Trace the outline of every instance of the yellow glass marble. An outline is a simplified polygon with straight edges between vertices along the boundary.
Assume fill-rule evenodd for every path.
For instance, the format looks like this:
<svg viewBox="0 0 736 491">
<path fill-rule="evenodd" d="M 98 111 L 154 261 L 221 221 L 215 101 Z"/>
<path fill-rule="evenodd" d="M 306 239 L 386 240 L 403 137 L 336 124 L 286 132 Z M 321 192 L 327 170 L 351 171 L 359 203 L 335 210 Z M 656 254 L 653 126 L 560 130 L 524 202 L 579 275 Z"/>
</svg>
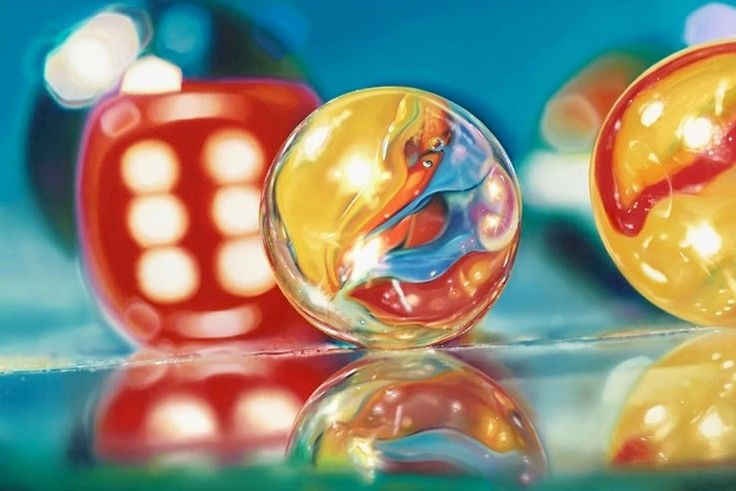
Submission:
<svg viewBox="0 0 736 491">
<path fill-rule="evenodd" d="M 674 315 L 698 324 L 736 327 L 736 221 L 733 214 L 736 209 L 736 48 L 736 41 L 703 46 L 677 53 L 651 68 L 632 84 L 614 106 L 600 131 L 593 155 L 591 169 L 591 200 L 597 225 L 606 247 L 617 266 L 632 285 L 654 304 Z"/>
<path fill-rule="evenodd" d="M 509 276 L 518 243 L 521 206 L 518 185 L 508 157 L 490 131 L 465 110 L 436 95 L 411 88 L 389 87 L 361 90 L 338 97 L 315 111 L 289 138 L 268 177 L 262 207 L 262 230 L 277 282 L 293 304 L 316 326 L 336 338 L 365 346 L 390 349 L 430 345 L 459 336 L 478 322 L 499 296 Z"/>
<path fill-rule="evenodd" d="M 687 342 L 674 350 L 648 369 L 638 382 L 628 398 L 612 436 L 609 458 L 613 465 L 655 468 L 697 466 L 706 464 L 731 463 L 736 459 L 736 367 L 736 332 L 722 331 L 704 335 Z"/>
</svg>

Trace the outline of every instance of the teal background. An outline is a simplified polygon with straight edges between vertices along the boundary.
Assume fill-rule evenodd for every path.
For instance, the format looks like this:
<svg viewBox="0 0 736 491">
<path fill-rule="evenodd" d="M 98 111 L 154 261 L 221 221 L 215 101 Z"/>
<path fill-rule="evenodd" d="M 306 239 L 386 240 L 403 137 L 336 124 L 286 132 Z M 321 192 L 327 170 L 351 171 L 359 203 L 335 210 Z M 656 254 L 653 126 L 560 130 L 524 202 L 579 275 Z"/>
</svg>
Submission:
<svg viewBox="0 0 736 491">
<path fill-rule="evenodd" d="M 519 171 L 529 151 L 539 145 L 538 128 L 540 114 L 547 99 L 582 68 L 602 54 L 612 51 L 645 51 L 666 54 L 684 47 L 682 36 L 686 15 L 703 2 L 683 0 L 597 2 L 577 1 L 544 2 L 411 0 L 401 1 L 273 0 L 269 1 L 224 1 L 250 16 L 256 24 L 278 37 L 300 63 L 319 94 L 326 100 L 351 90 L 378 85 L 409 85 L 433 91 L 460 103 L 484 121 L 503 143 Z M 54 245 L 31 197 L 24 167 L 24 145 L 31 107 L 42 88 L 43 57 L 68 28 L 111 4 L 97 0 L 2 2 L 0 8 L 4 28 L 0 33 L 0 93 L 7 95 L 0 116 L 0 128 L 4 137 L 0 156 L 0 353 L 108 358 L 130 352 L 128 344 L 106 324 L 86 288 L 76 260 Z M 623 294 L 611 296 L 610 288 L 579 274 L 544 243 L 538 217 L 525 211 L 521 248 L 510 283 L 480 332 L 493 339 L 552 339 L 598 335 L 632 325 L 674 322 L 648 306 L 612 276 L 613 290 L 624 288 Z M 589 236 L 589 262 L 610 266 L 589 223 L 582 223 Z M 50 138 L 65 138 L 62 129 Z M 124 5 L 142 6 L 142 2 L 129 2 Z"/>
</svg>

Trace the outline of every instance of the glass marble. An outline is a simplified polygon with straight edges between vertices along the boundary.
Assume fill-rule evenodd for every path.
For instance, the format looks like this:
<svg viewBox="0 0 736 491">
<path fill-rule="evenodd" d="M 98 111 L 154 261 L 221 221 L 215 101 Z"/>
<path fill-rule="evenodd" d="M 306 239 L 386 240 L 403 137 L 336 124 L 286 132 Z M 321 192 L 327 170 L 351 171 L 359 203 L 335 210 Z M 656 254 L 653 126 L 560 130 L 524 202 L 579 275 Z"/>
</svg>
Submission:
<svg viewBox="0 0 736 491">
<path fill-rule="evenodd" d="M 727 42 L 698 47 L 675 54 L 649 69 L 628 88 L 612 109 L 602 127 L 593 153 L 590 180 L 592 205 L 598 228 L 609 254 L 628 281 L 649 300 L 669 313 L 698 324 L 736 327 L 736 223 L 733 219 L 736 197 L 733 191 L 736 175 L 736 42 Z"/>
<path fill-rule="evenodd" d="M 324 383 L 310 398 L 298 417 L 289 444 L 288 454 L 294 462 L 307 463 L 321 472 L 355 472 L 370 481 L 379 473 L 461 474 L 531 482 L 546 471 L 546 458 L 535 430 L 517 399 L 486 375 L 450 356 L 435 352 L 411 353 L 367 357 L 347 367 Z"/>
<path fill-rule="evenodd" d="M 732 464 L 736 458 L 736 440 L 734 436 L 736 423 L 736 333 L 728 330 L 700 336 L 682 344 L 646 370 L 628 397 L 612 435 L 609 452 L 610 462 L 615 466 L 627 466 L 651 468 L 701 467 L 707 464 Z"/>
<path fill-rule="evenodd" d="M 319 328 L 337 338 L 360 345 L 389 349 L 434 344 L 456 337 L 476 324 L 499 296 L 509 276 L 517 248 L 521 210 L 518 185 L 509 158 L 491 132 L 467 111 L 436 95 L 411 88 L 387 87 L 361 90 L 338 97 L 319 108 L 292 133 L 269 173 L 262 208 L 262 231 L 278 284 L 302 313 Z"/>
<path fill-rule="evenodd" d="M 183 81 L 180 89 L 153 93 L 122 93 L 106 99 L 91 112 L 81 145 L 76 202 L 82 260 L 93 290 L 112 320 L 126 335 L 143 344 L 167 350 L 221 345 L 226 342 L 271 349 L 281 340 L 317 341 L 321 336 L 289 304 L 276 286 L 258 231 L 260 198 L 267 169 L 287 136 L 319 104 L 315 93 L 304 84 L 268 79 L 242 79 L 226 81 Z"/>
</svg>

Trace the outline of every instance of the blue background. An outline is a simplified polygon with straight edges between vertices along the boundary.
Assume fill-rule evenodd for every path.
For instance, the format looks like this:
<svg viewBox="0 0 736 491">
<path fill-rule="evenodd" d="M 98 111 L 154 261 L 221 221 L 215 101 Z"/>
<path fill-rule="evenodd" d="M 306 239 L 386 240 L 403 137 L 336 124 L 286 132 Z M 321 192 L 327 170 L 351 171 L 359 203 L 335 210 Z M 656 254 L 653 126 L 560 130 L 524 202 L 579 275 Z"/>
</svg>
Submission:
<svg viewBox="0 0 736 491">
<path fill-rule="evenodd" d="M 279 0 L 267 2 L 229 1 L 286 44 L 303 66 L 315 88 L 325 100 L 354 89 L 378 85 L 408 85 L 434 91 L 466 107 L 494 130 L 519 170 L 529 151 L 538 145 L 539 116 L 547 99 L 591 60 L 611 50 L 652 49 L 665 54 L 684 47 L 682 36 L 686 16 L 703 2 L 684 0 L 593 2 L 440 1 L 434 0 L 398 1 Z M 44 53 L 71 26 L 107 6 L 108 2 L 81 0 L 70 2 L 39 0 L 20 2 L 0 0 L 0 61 L 0 93 L 6 96 L 0 116 L 3 144 L 0 148 L 0 353 L 108 357 L 127 353 L 130 349 L 104 322 L 86 289 L 76 260 L 60 252 L 49 238 L 25 181 L 23 148 L 31 104 L 41 87 Z M 535 230 L 526 225 L 516 266 L 508 287 L 484 328 L 507 339 L 576 337 L 594 335 L 650 321 L 651 312 L 633 300 L 633 307 L 607 296 L 599 287 L 575 276 L 539 243 Z M 671 322 L 668 318 L 655 315 L 655 322 Z"/>
</svg>

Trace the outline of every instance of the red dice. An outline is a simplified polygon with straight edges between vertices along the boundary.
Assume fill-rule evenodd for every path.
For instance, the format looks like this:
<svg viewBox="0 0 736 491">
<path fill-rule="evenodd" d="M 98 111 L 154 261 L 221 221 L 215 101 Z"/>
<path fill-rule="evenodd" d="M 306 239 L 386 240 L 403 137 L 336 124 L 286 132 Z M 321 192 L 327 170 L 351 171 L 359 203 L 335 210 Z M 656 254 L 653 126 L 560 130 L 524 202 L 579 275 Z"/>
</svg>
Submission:
<svg viewBox="0 0 736 491">
<path fill-rule="evenodd" d="M 333 366 L 324 358 L 289 359 L 271 356 L 245 357 L 240 355 L 218 356 L 173 363 L 141 363 L 149 354 L 136 354 L 135 363 L 115 375 L 101 397 L 95 411 L 92 439 L 95 456 L 101 460 L 125 464 L 139 464 L 182 460 L 226 465 L 273 458 L 283 458 L 288 436 L 298 412 L 311 394 L 329 375 Z"/>
<path fill-rule="evenodd" d="M 138 341 L 160 348 L 201 347 L 231 341 L 244 342 L 259 348 L 298 347 L 323 338 L 294 311 L 277 288 L 260 240 L 258 211 L 262 184 L 271 161 L 288 135 L 320 102 L 314 93 L 302 84 L 267 80 L 219 82 L 184 82 L 180 91 L 158 94 L 121 94 L 104 101 L 90 115 L 80 155 L 77 196 L 78 223 L 84 265 L 93 288 L 116 324 Z"/>
</svg>

